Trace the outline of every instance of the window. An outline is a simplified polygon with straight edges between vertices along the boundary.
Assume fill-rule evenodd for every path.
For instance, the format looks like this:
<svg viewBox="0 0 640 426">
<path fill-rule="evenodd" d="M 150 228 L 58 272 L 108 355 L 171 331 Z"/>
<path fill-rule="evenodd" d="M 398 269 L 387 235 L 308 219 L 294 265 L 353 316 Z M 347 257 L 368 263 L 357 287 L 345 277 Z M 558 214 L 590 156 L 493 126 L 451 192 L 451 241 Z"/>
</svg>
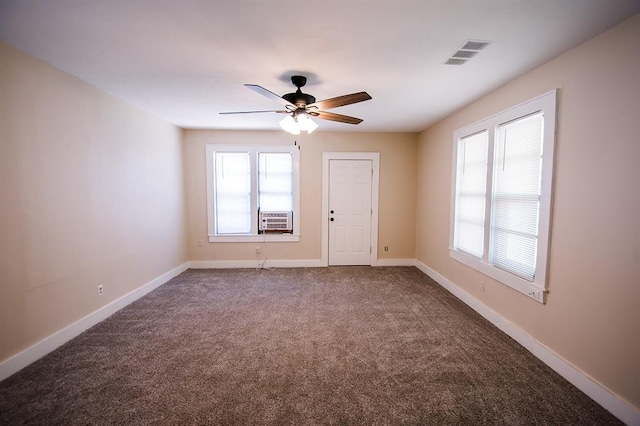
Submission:
<svg viewBox="0 0 640 426">
<path fill-rule="evenodd" d="M 485 131 L 461 138 L 458 144 L 458 164 L 456 196 L 457 213 L 455 217 L 456 223 L 455 242 L 454 246 L 459 250 L 467 253 L 478 258 L 482 258 L 484 247 L 484 232 L 486 189 L 488 133 Z"/>
<path fill-rule="evenodd" d="M 207 171 L 208 236 L 210 242 L 299 241 L 299 153 L 298 146 L 282 146 L 278 145 L 258 146 L 236 145 L 206 145 Z M 267 212 L 292 212 L 293 232 L 261 234 L 258 225 L 258 211 Z"/>
<path fill-rule="evenodd" d="M 552 178 L 555 137 L 555 116 L 556 90 L 454 132 L 454 154 L 453 211 L 451 235 L 451 257 L 543 303 L 546 291 L 546 279 L 550 226 Z"/>
</svg>

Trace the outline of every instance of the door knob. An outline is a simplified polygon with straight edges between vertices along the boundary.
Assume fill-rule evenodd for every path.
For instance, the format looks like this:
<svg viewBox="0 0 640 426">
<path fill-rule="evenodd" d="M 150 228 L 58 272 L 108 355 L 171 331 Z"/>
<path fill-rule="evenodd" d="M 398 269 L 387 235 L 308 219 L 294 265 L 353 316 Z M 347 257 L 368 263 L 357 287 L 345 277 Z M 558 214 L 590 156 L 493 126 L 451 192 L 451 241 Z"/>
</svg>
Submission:
<svg viewBox="0 0 640 426">
<path fill-rule="evenodd" d="M 330 218 L 330 221 L 334 221 L 334 218 Z"/>
<path fill-rule="evenodd" d="M 330 213 L 333 214 L 334 212 L 334 210 L 331 210 Z"/>
</svg>

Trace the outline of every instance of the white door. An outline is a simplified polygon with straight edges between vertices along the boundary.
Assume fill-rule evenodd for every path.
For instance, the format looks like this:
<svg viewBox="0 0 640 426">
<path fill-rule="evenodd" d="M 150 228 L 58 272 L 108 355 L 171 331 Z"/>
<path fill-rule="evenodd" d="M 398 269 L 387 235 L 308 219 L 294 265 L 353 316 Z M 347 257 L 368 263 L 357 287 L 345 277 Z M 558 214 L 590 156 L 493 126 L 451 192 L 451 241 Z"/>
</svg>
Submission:
<svg viewBox="0 0 640 426">
<path fill-rule="evenodd" d="M 371 200 L 372 178 L 372 160 L 329 160 L 329 265 L 371 265 L 371 221 L 372 209 Z"/>
</svg>

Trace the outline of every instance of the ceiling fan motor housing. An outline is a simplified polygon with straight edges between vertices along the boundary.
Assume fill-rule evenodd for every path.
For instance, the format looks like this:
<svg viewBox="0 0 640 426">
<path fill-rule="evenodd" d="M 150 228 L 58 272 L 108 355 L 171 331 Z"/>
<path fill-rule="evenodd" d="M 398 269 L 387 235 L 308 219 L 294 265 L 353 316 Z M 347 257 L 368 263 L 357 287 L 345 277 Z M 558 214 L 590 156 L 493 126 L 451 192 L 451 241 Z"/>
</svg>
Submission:
<svg viewBox="0 0 640 426">
<path fill-rule="evenodd" d="M 305 76 L 295 75 L 291 77 L 291 80 L 294 86 L 296 86 L 298 89 L 306 85 L 307 79 Z"/>
<path fill-rule="evenodd" d="M 316 98 L 308 94 L 303 93 L 299 88 L 295 93 L 289 93 L 282 96 L 283 98 L 299 107 L 299 108 L 303 108 L 310 104 L 314 103 L 316 100 Z"/>
<path fill-rule="evenodd" d="M 294 93 L 289 93 L 282 96 L 283 98 L 299 107 L 299 108 L 303 108 L 310 104 L 314 103 L 316 100 L 316 98 L 308 94 L 303 93 L 300 88 L 306 85 L 307 79 L 305 76 L 295 75 L 291 77 L 292 84 L 297 87 L 297 91 Z"/>
</svg>

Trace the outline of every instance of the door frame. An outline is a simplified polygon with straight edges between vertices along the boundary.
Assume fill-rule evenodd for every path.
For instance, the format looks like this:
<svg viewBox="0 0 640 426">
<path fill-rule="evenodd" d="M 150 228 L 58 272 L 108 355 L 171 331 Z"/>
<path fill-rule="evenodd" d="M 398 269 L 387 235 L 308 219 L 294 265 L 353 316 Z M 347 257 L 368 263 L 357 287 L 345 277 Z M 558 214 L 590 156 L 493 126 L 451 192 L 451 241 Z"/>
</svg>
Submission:
<svg viewBox="0 0 640 426">
<path fill-rule="evenodd" d="M 371 246 L 370 263 L 372 267 L 377 263 L 378 229 L 378 211 L 379 189 L 379 168 L 380 152 L 322 152 L 322 214 L 321 218 L 322 222 L 322 243 L 321 262 L 323 266 L 328 266 L 329 234 L 329 228 L 328 224 L 329 218 L 329 166 L 330 160 L 369 160 L 372 162 L 371 201 L 372 214 L 371 219 Z"/>
</svg>

